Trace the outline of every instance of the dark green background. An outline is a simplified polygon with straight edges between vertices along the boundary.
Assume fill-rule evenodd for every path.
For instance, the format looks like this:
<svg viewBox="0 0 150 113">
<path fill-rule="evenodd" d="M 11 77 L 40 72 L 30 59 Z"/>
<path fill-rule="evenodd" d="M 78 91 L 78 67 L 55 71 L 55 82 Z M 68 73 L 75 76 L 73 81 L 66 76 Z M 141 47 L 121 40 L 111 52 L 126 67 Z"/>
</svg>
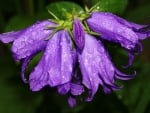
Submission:
<svg viewBox="0 0 150 113">
<path fill-rule="evenodd" d="M 133 71 L 133 70 L 137 70 L 137 76 L 135 79 L 128 81 L 118 81 L 119 83 L 124 85 L 123 89 L 120 91 L 105 95 L 100 88 L 93 101 L 89 103 L 82 102 L 78 102 L 78 105 L 74 108 L 70 108 L 67 103 L 67 96 L 62 96 L 57 94 L 56 90 L 46 87 L 39 92 L 33 92 L 29 90 L 28 84 L 24 84 L 21 79 L 20 74 L 20 64 L 14 61 L 11 54 L 9 50 L 10 45 L 5 45 L 0 42 L 0 113 L 150 113 L 150 48 L 150 39 L 147 39 L 142 42 L 143 44 L 143 52 L 136 57 L 132 66 L 127 70 L 121 70 L 124 72 L 129 73 Z M 8 31 L 20 29 L 32 24 L 37 20 L 39 20 L 51 18 L 47 12 L 47 8 L 51 8 L 51 10 L 58 11 L 61 16 L 61 10 L 54 7 L 50 5 L 56 1 L 60 2 L 62 0 L 0 0 L 0 33 Z M 109 11 L 115 13 L 120 16 L 128 20 L 142 24 L 150 24 L 150 0 L 101 0 L 100 9 L 102 11 Z M 106 44 L 109 51 L 116 66 L 121 69 L 121 65 L 125 64 L 127 61 L 127 56 L 124 50 L 118 46 L 111 44 Z M 67 0 L 79 4 L 82 8 L 85 2 L 89 7 L 96 3 L 99 0 Z M 70 7 L 69 5 L 65 7 Z M 33 62 L 37 61 L 35 59 Z"/>
</svg>

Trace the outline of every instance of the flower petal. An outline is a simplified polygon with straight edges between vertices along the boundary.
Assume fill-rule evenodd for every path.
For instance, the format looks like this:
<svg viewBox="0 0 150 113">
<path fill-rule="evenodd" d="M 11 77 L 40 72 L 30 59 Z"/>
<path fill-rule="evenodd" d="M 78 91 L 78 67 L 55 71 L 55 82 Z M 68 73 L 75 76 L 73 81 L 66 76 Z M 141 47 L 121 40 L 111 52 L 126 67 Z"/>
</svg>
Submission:
<svg viewBox="0 0 150 113">
<path fill-rule="evenodd" d="M 58 92 L 63 95 L 69 93 L 70 91 L 70 94 L 76 96 L 81 95 L 84 91 L 84 87 L 80 84 L 75 83 L 71 82 L 67 83 L 61 85 L 56 88 L 58 88 Z"/>
<path fill-rule="evenodd" d="M 140 40 L 142 40 L 150 36 L 150 25 L 141 25 L 131 22 L 129 22 L 124 19 L 110 13 L 110 15 L 111 15 L 115 18 L 116 18 L 117 21 L 122 24 L 126 26 L 131 29 L 133 29 L 134 33 L 135 31 L 138 36 Z"/>
<path fill-rule="evenodd" d="M 81 53 L 83 49 L 85 44 L 85 33 L 81 22 L 79 21 L 81 20 L 75 19 L 73 25 L 73 38 L 75 42 L 75 43 L 80 51 Z"/>
<path fill-rule="evenodd" d="M 143 38 L 144 34 L 146 36 L 150 35 L 150 31 L 149 33 L 141 34 L 141 33 L 137 31 L 139 30 L 135 31 L 135 29 L 139 29 L 145 26 L 143 25 L 138 25 L 127 21 L 118 17 L 117 16 L 110 13 L 102 12 L 94 12 L 88 20 L 87 18 L 87 22 L 88 24 L 90 29 L 95 32 L 99 33 L 101 36 L 101 38 L 103 38 L 107 40 L 119 43 L 123 47 L 127 49 L 133 49 L 138 41 Z M 141 37 L 139 36 L 142 35 Z"/>
<path fill-rule="evenodd" d="M 52 87 L 66 83 L 70 81 L 71 80 L 72 68 L 72 63 L 73 63 L 72 59 L 71 48 L 71 44 L 69 34 L 65 31 L 59 31 L 51 38 L 47 44 L 46 50 L 45 51 L 39 63 L 35 68 L 33 72 L 30 75 L 30 79 L 29 77 L 30 83 L 30 88 L 34 91 L 40 90 L 44 85 L 48 85 L 48 84 Z M 38 85 L 38 89 L 37 87 Z"/>
<path fill-rule="evenodd" d="M 128 50 L 126 50 L 128 54 L 129 59 L 127 64 L 124 66 L 123 67 L 123 68 L 127 68 L 132 65 L 133 61 L 135 56 L 139 54 L 139 53 L 143 51 L 143 48 L 141 43 L 140 42 L 136 42 L 138 43 L 136 44 L 134 49 Z"/>
<path fill-rule="evenodd" d="M 29 63 L 33 57 L 34 56 L 29 56 L 31 57 L 26 57 L 26 58 L 22 60 L 21 73 L 21 77 L 24 83 L 28 83 L 26 78 L 25 77 L 25 71 Z"/>
<path fill-rule="evenodd" d="M 18 33 L 20 35 L 16 35 L 19 37 L 13 37 L 15 38 L 16 38 L 13 43 L 12 47 L 12 51 L 14 55 L 14 58 L 17 60 L 19 60 L 26 57 L 30 56 L 30 55 L 35 53 L 44 49 L 47 43 L 48 42 L 44 40 L 49 36 L 52 31 L 53 30 L 46 30 L 45 28 L 50 25 L 55 25 L 52 22 L 48 21 L 41 21 L 43 22 L 38 22 L 31 26 L 27 28 L 22 30 L 23 31 L 18 31 L 21 32 L 20 34 Z M 14 36 L 10 36 L 12 37 Z"/>
<path fill-rule="evenodd" d="M 91 92 L 90 97 L 89 95 L 88 101 L 90 101 L 93 97 L 96 92 L 97 92 L 99 84 L 103 87 L 104 92 L 107 93 L 113 90 L 117 90 L 121 88 L 115 84 L 115 79 L 116 69 L 111 61 L 111 60 L 108 54 L 104 48 L 102 43 L 101 42 L 96 40 L 95 38 L 91 36 L 86 34 L 85 37 L 85 46 L 83 50 L 82 54 L 78 54 L 80 67 L 83 77 L 83 83 Z M 129 76 L 122 76 L 124 75 L 119 73 L 120 76 L 125 77 L 123 78 L 119 77 L 117 78 L 124 80 L 124 78 L 129 78 L 133 78 Z"/>
<path fill-rule="evenodd" d="M 71 83 L 71 94 L 75 96 L 80 95 L 84 92 L 84 88 L 81 84 Z"/>
<path fill-rule="evenodd" d="M 22 31 L 13 31 L 5 33 L 0 34 L 0 41 L 2 41 L 4 43 L 8 43 L 12 42 L 16 39 L 22 34 L 24 30 L 20 30 Z"/>
<path fill-rule="evenodd" d="M 67 94 L 70 90 L 70 83 L 66 83 L 64 84 L 63 84 L 57 87 L 58 88 L 58 92 L 63 95 Z"/>
<path fill-rule="evenodd" d="M 76 99 L 74 97 L 70 96 L 69 95 L 68 102 L 70 106 L 71 107 L 75 107 L 76 105 Z"/>
<path fill-rule="evenodd" d="M 136 71 L 134 71 L 134 74 L 130 75 L 125 74 L 116 69 L 116 73 L 115 77 L 118 79 L 124 80 L 128 80 L 134 78 L 136 75 Z"/>
<path fill-rule="evenodd" d="M 102 82 L 99 77 L 98 74 L 98 69 L 97 69 L 99 65 L 98 63 L 99 63 L 100 56 L 98 56 L 97 52 L 96 52 L 98 48 L 97 42 L 94 38 L 94 37 L 91 36 L 86 34 L 85 37 L 85 46 L 83 50 L 82 54 L 78 54 L 79 61 L 80 67 L 83 77 L 82 76 L 83 81 L 82 81 L 85 86 L 90 90 L 92 91 L 92 95 L 89 96 L 92 96 L 88 98 L 92 98 L 97 91 L 98 89 L 99 84 L 102 84 Z"/>
<path fill-rule="evenodd" d="M 135 29 L 135 30 L 139 36 L 140 39 L 142 40 L 148 37 L 150 37 L 150 25 L 145 25 L 145 26 L 141 28 L 141 27 L 137 29 Z"/>
</svg>

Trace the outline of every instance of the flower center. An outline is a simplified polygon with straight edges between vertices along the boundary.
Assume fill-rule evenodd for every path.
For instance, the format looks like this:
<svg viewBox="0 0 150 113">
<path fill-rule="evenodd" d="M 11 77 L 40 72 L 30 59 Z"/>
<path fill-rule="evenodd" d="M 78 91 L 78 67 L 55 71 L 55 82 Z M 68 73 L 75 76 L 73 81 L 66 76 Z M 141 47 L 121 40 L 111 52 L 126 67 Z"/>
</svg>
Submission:
<svg viewBox="0 0 150 113">
<path fill-rule="evenodd" d="M 85 6 L 85 11 L 76 12 L 75 10 L 71 11 L 73 12 L 71 13 L 64 12 L 66 16 L 66 19 L 62 20 L 61 20 L 54 14 L 50 11 L 49 12 L 54 18 L 55 19 L 50 19 L 50 21 L 56 23 L 56 25 L 54 26 L 47 26 L 47 28 L 53 30 L 53 32 L 51 34 L 46 40 L 49 40 L 53 35 L 54 34 L 58 31 L 60 30 L 64 30 L 64 29 L 68 31 L 72 39 L 73 39 L 72 34 L 73 23 L 75 19 L 76 19 L 80 20 L 84 30 L 89 34 L 96 35 L 100 35 L 96 33 L 91 31 L 90 30 L 86 22 L 86 19 L 89 18 L 90 14 L 94 9 L 95 11 L 95 7 L 97 7 L 98 4 L 96 4 L 96 5 L 90 9 L 89 9 L 86 7 Z"/>
<path fill-rule="evenodd" d="M 57 17 L 53 13 L 49 11 L 49 12 L 54 18 L 55 19 L 50 19 L 50 21 L 56 23 L 56 25 L 54 26 L 46 26 L 48 30 L 49 29 L 53 30 L 52 34 L 51 32 L 51 36 L 49 36 L 46 40 L 50 39 L 53 34 L 55 34 L 57 31 L 66 29 L 70 34 L 72 38 L 72 31 L 73 23 L 75 18 L 80 20 L 84 27 L 85 25 L 84 26 L 85 19 L 89 17 L 89 14 L 86 13 L 82 11 L 77 13 L 78 12 L 73 11 L 72 14 L 68 13 L 66 15 L 66 19 L 65 20 L 61 20 Z M 86 28 L 85 26 L 84 28 Z"/>
</svg>

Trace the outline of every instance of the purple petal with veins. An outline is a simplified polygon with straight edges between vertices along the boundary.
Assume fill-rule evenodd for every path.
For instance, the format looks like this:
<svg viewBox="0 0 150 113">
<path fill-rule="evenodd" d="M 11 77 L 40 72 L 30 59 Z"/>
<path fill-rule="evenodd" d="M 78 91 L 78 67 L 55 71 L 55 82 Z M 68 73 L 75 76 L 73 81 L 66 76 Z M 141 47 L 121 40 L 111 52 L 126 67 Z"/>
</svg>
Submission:
<svg viewBox="0 0 150 113">
<path fill-rule="evenodd" d="M 70 81 L 71 79 L 72 69 L 73 61 L 71 53 L 71 46 L 70 37 L 66 30 L 62 31 L 60 31 L 54 34 L 52 38 L 48 41 L 46 48 L 41 59 L 39 63 L 35 68 L 31 74 L 29 79 L 30 85 L 31 90 L 36 91 L 40 90 L 40 89 L 46 85 L 50 85 L 52 87 L 64 84 Z"/>
<path fill-rule="evenodd" d="M 148 25 L 140 25 L 133 23 L 127 21 L 117 16 L 112 14 L 113 13 L 103 12 L 93 12 L 91 15 L 91 17 L 87 19 L 87 23 L 90 29 L 95 32 L 99 33 L 101 36 L 99 37 L 113 42 L 119 43 L 122 47 L 123 47 L 127 49 L 131 49 L 135 48 L 135 46 L 139 41 L 140 40 L 145 39 L 145 38 L 150 36 L 150 30 L 147 30 L 147 33 L 146 30 L 143 32 L 140 31 L 140 29 L 144 28 Z"/>
<path fill-rule="evenodd" d="M 79 48 L 79 50 L 81 53 L 83 49 L 85 44 L 85 32 L 82 25 L 81 21 L 77 19 L 74 19 L 73 28 L 73 38 L 75 42 L 75 45 L 76 43 L 78 50 Z"/>
<path fill-rule="evenodd" d="M 85 46 L 82 52 L 82 54 L 78 54 L 79 61 L 80 67 L 82 73 L 82 77 L 83 81 L 82 82 L 89 90 L 89 97 L 87 98 L 87 102 L 88 101 L 92 100 L 93 97 L 97 91 L 100 84 L 102 86 L 105 93 L 107 93 L 113 90 L 117 90 L 121 88 L 115 84 L 115 79 L 118 78 L 122 80 L 130 79 L 134 77 L 132 76 L 119 73 L 117 73 L 119 75 L 116 75 L 116 70 L 117 70 L 114 66 L 109 56 L 102 43 L 93 37 L 89 35 L 86 34 L 85 37 Z"/>
<path fill-rule="evenodd" d="M 15 31 L 6 33 L 0 35 L 0 40 L 5 43 L 13 42 L 11 50 L 12 50 L 13 55 L 15 59 L 15 60 L 19 60 L 29 56 L 38 52 L 42 50 L 46 47 L 47 41 L 44 40 L 49 36 L 52 31 L 53 30 L 49 30 L 45 28 L 48 26 L 54 26 L 55 24 L 47 20 L 45 21 L 38 22 L 33 25 L 28 27 L 28 28 L 18 31 L 14 32 Z"/>
</svg>

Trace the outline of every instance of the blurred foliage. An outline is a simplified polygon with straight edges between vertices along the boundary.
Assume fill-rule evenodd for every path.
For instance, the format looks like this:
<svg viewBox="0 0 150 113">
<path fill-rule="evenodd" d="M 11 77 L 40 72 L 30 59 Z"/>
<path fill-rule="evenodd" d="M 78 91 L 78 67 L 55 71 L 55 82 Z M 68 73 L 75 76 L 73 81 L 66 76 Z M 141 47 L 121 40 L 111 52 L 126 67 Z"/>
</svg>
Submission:
<svg viewBox="0 0 150 113">
<path fill-rule="evenodd" d="M 57 113 L 150 113 L 150 95 L 149 97 L 150 89 L 150 75 L 149 77 L 150 69 L 150 60 L 148 56 L 149 52 L 149 48 L 144 48 L 144 53 L 135 58 L 135 62 L 129 71 L 137 70 L 137 76 L 135 79 L 128 81 L 118 81 L 119 83 L 124 85 L 123 89 L 117 92 L 105 95 L 100 87 L 92 103 L 88 103 L 80 102 L 80 100 L 75 108 L 70 108 L 67 103 L 67 96 L 62 96 L 58 94 L 56 90 L 46 87 L 39 92 L 34 93 L 29 90 L 28 84 L 24 84 L 21 79 L 20 74 L 20 63 L 15 63 L 7 46 L 1 43 L 0 44 L 0 100 L 0 113 L 46 113 L 50 112 Z M 95 4 L 99 1 L 99 10 L 112 12 L 124 17 L 130 20 L 141 23 L 150 23 L 150 0 L 87 0 L 69 0 L 65 1 L 57 0 L 0 0 L 0 30 L 1 32 L 21 29 L 32 24 L 33 23 L 38 20 L 48 19 L 52 16 L 48 13 L 47 9 L 51 10 L 54 14 L 55 12 L 59 18 L 64 18 L 65 12 L 72 12 L 72 9 L 76 9 L 78 11 L 82 10 L 82 6 L 83 8 L 85 3 L 90 7 Z M 111 55 L 113 60 L 118 67 L 125 64 L 128 60 L 125 51 L 116 46 L 109 44 L 108 49 Z M 40 57 L 38 55 L 31 63 L 31 68 L 33 63 L 34 65 Z M 147 45 L 149 45 L 150 41 L 147 40 Z"/>
<path fill-rule="evenodd" d="M 135 22 L 142 23 L 142 22 L 146 24 L 147 23 L 149 23 L 150 25 L 150 11 L 149 13 L 150 7 L 150 3 L 146 4 L 140 7 L 138 7 L 133 10 L 129 12 L 128 13 L 126 17 L 131 20 Z"/>
<path fill-rule="evenodd" d="M 30 19 L 25 16 L 21 15 L 17 15 L 13 17 L 12 17 L 7 24 L 7 27 L 6 25 L 4 31 L 7 32 L 12 30 L 16 31 L 15 30 L 23 29 L 22 28 L 27 26 L 31 24 L 32 22 L 33 24 L 34 19 Z"/>
<path fill-rule="evenodd" d="M 47 6 L 47 9 L 53 13 L 60 19 L 66 19 L 66 16 L 69 12 L 70 14 L 73 13 L 73 11 L 80 12 L 82 11 L 83 12 L 82 6 L 81 8 L 79 5 L 78 5 L 72 2 L 60 1 L 62 2 L 52 3 L 51 4 Z"/>
<path fill-rule="evenodd" d="M 127 0 L 92 0 L 92 4 L 94 5 L 94 4 L 98 3 L 98 10 L 100 11 L 113 12 L 111 13 L 122 14 L 123 13 L 127 5 Z"/>
<path fill-rule="evenodd" d="M 15 64 L 11 56 L 11 53 L 7 50 L 9 49 L 3 46 L 0 46 L 2 50 L 1 49 L 0 55 L 1 59 L 0 60 L 0 92 L 1 90 L 0 97 L 0 113 L 33 113 L 35 109 L 33 108 L 37 107 L 42 100 L 42 95 L 38 94 L 33 94 L 33 92 L 30 92 L 28 91 L 29 87 L 22 83 L 22 82 L 20 78 L 20 70 L 19 65 Z"/>
</svg>

